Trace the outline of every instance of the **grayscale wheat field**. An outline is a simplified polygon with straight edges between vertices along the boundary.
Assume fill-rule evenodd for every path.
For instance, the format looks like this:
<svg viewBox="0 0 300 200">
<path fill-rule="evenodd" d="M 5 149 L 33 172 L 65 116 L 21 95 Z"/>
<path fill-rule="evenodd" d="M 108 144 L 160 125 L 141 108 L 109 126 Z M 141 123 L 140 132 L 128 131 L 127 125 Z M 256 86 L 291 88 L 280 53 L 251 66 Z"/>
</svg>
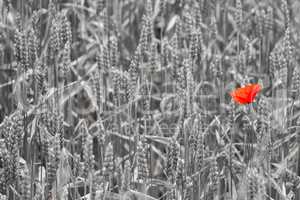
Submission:
<svg viewBox="0 0 300 200">
<path fill-rule="evenodd" d="M 0 0 L 0 200 L 300 200 L 300 0 Z M 248 84 L 258 84 L 261 88 L 256 95 L 252 90 L 232 98 L 233 91 L 245 90 Z M 251 102 L 239 104 L 247 95 L 251 95 Z"/>
</svg>

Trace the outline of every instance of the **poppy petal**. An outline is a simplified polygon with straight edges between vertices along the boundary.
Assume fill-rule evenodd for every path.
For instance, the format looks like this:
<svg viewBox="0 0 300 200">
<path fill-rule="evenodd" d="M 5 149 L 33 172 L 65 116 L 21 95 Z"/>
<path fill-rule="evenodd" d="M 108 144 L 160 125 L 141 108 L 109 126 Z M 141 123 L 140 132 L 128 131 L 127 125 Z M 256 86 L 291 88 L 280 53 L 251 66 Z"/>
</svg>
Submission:
<svg viewBox="0 0 300 200">
<path fill-rule="evenodd" d="M 250 97 L 249 97 L 251 102 L 253 102 L 254 99 L 257 94 L 261 89 L 260 85 L 259 84 L 255 84 L 255 86 L 254 84 L 251 90 Z"/>
<path fill-rule="evenodd" d="M 239 88 L 236 90 L 235 91 L 236 96 L 239 96 L 241 98 L 247 99 L 249 94 L 248 95 L 247 88 Z"/>
<path fill-rule="evenodd" d="M 236 92 L 232 92 L 231 95 L 234 100 L 238 103 L 240 104 L 244 104 L 248 103 L 247 98 L 247 96 L 241 95 L 239 94 L 241 93 Z"/>
</svg>

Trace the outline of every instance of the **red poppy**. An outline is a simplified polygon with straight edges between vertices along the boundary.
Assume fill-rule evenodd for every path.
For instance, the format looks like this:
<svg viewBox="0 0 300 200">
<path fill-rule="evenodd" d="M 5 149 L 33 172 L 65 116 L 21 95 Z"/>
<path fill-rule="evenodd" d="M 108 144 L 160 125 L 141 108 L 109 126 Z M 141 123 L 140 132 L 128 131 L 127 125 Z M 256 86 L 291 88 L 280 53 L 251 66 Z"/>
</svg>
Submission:
<svg viewBox="0 0 300 200">
<path fill-rule="evenodd" d="M 253 102 L 255 97 L 260 90 L 261 90 L 261 86 L 258 84 L 250 84 L 243 87 L 239 88 L 235 90 L 230 93 L 231 96 L 235 101 L 236 102 L 240 104 L 249 104 Z"/>
</svg>

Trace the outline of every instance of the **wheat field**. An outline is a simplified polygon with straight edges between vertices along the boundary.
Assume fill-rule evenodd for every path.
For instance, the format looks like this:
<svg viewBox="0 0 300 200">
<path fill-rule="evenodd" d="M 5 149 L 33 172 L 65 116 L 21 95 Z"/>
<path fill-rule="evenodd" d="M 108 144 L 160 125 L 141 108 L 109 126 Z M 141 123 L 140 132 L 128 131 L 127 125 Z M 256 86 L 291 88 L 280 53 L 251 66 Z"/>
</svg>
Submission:
<svg viewBox="0 0 300 200">
<path fill-rule="evenodd" d="M 0 0 L 0 200 L 300 200 L 300 0 Z M 248 91 L 252 101 L 241 103 L 246 94 L 237 92 L 253 84 L 258 85 L 256 91 Z"/>
</svg>

